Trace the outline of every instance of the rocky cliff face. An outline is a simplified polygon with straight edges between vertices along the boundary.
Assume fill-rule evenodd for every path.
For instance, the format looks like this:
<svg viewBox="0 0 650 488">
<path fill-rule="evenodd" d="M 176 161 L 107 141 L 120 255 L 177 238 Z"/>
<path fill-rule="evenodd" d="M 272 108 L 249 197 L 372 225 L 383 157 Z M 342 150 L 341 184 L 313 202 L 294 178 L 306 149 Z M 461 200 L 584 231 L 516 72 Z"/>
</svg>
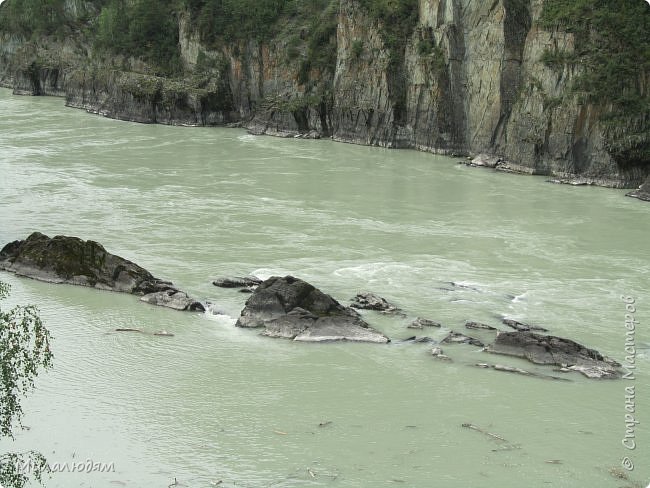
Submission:
<svg viewBox="0 0 650 488">
<path fill-rule="evenodd" d="M 308 55 L 306 45 L 299 46 L 297 58 L 288 55 L 292 47 L 286 31 L 266 43 L 252 39 L 206 46 L 185 11 L 178 16 L 180 49 L 185 75 L 171 79 L 153 76 L 137 59 L 97 60 L 83 41 L 29 41 L 4 33 L 0 45 L 0 83 L 22 94 L 66 96 L 66 104 L 119 119 L 170 124 L 215 125 L 238 122 L 256 134 L 326 136 L 341 141 L 459 155 L 485 153 L 504 159 L 506 168 L 519 172 L 555 175 L 565 178 L 580 177 L 604 186 L 637 187 L 650 172 L 650 163 L 642 158 L 650 144 L 649 115 L 626 118 L 613 127 L 602 122 L 603 108 L 581 100 L 571 92 L 572 83 L 582 70 L 579 64 L 551 68 L 540 61 L 546 49 L 572 53 L 575 47 L 574 35 L 560 30 L 544 30 L 539 20 L 545 0 L 419 0 L 417 24 L 397 50 L 387 45 L 381 21 L 375 19 L 355 0 L 340 0 L 337 21 L 335 62 L 303 71 L 300 61 Z M 88 8 L 69 1 L 69 14 Z M 309 34 L 304 27 L 294 26 L 302 38 Z"/>
</svg>

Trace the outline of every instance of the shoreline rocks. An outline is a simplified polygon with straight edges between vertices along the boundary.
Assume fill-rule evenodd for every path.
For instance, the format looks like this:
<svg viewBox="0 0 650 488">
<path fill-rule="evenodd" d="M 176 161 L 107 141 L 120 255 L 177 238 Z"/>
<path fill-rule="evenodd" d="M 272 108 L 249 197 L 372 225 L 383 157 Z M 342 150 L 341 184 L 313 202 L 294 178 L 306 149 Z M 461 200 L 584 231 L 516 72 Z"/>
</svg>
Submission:
<svg viewBox="0 0 650 488">
<path fill-rule="evenodd" d="M 264 328 L 262 335 L 270 337 L 283 338 L 307 342 L 344 341 L 383 343 L 391 342 L 388 337 L 368 325 L 354 309 L 344 306 L 330 296 L 304 281 L 291 276 L 279 277 L 275 276 L 261 283 L 249 298 L 235 326 L 247 328 Z"/>
<path fill-rule="evenodd" d="M 91 240 L 85 241 L 76 237 L 62 236 L 49 237 L 39 232 L 34 232 L 25 240 L 12 242 L 4 246 L 0 252 L 0 269 L 22 276 L 46 282 L 77 285 L 141 296 L 143 301 L 179 310 L 196 311 L 204 311 L 205 307 L 174 287 L 172 283 L 154 277 L 150 272 L 130 261 L 106 251 L 102 245 Z"/>
<path fill-rule="evenodd" d="M 650 175 L 641 186 L 637 189 L 630 192 L 626 194 L 626 196 L 639 199 L 639 200 L 646 201 L 650 202 Z"/>
</svg>

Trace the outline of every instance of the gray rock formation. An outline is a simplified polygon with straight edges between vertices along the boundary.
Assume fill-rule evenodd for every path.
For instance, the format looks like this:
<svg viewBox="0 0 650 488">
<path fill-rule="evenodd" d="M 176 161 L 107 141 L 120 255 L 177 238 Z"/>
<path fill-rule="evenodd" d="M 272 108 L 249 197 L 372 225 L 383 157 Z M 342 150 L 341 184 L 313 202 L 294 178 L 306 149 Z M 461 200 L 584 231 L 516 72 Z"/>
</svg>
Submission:
<svg viewBox="0 0 650 488">
<path fill-rule="evenodd" d="M 204 310 L 203 305 L 178 290 L 169 282 L 156 278 L 143 268 L 121 257 L 109 253 L 99 243 L 92 241 L 84 241 L 76 237 L 58 236 L 51 238 L 36 231 L 25 240 L 8 243 L 0 252 L 0 269 L 22 276 L 53 283 L 62 283 L 85 286 L 143 296 L 143 301 L 180 310 Z"/>
<path fill-rule="evenodd" d="M 291 276 L 284 277 L 272 277 L 260 284 L 247 301 L 236 324 L 239 327 L 264 328 L 263 335 L 308 342 L 345 341 L 387 343 L 389 338 L 372 328 L 351 308 L 345 307 L 328 295 L 322 292 L 309 283 Z"/>
<path fill-rule="evenodd" d="M 469 329 L 482 330 L 497 330 L 495 327 L 485 324 L 473 321 L 470 321 L 466 322 L 465 327 Z"/>
<path fill-rule="evenodd" d="M 213 281 L 213 285 L 218 287 L 227 288 L 248 288 L 256 286 L 260 284 L 262 280 L 254 276 L 248 276 L 244 277 L 224 277 L 218 278 Z"/>
<path fill-rule="evenodd" d="M 480 347 L 484 347 L 484 343 L 475 338 L 453 331 L 451 331 L 440 343 L 453 344 L 468 344 Z"/>
<path fill-rule="evenodd" d="M 400 341 L 398 342 L 403 343 L 410 343 L 414 344 L 429 343 L 433 343 L 437 342 L 432 338 L 427 336 L 418 337 L 416 336 L 412 336 L 407 338 Z"/>
<path fill-rule="evenodd" d="M 650 175 L 641 186 L 637 189 L 626 194 L 626 196 L 636 198 L 645 201 L 650 201 Z"/>
<path fill-rule="evenodd" d="M 191 298 L 184 292 L 173 289 L 168 289 L 168 290 L 151 293 L 145 295 L 139 300 L 153 305 L 162 306 L 182 311 L 205 311 L 204 305 L 197 301 Z"/>
<path fill-rule="evenodd" d="M 451 361 L 450 357 L 444 354 L 443 350 L 441 348 L 436 346 L 432 348 L 431 353 L 434 358 L 441 360 L 447 361 Z"/>
<path fill-rule="evenodd" d="M 534 363 L 558 366 L 579 371 L 591 378 L 620 378 L 620 371 L 616 368 L 620 365 L 616 362 L 603 356 L 597 351 L 586 347 L 569 339 L 546 335 L 542 335 L 531 332 L 522 331 L 520 332 L 499 332 L 494 342 L 486 347 L 487 352 L 524 358 Z"/>
<path fill-rule="evenodd" d="M 520 368 L 515 367 L 496 364 L 481 363 L 477 363 L 476 366 L 480 368 L 487 369 L 493 369 L 497 371 L 519 374 L 521 375 L 553 380 L 570 381 L 569 379 L 557 376 L 547 375 L 539 373 L 533 372 L 528 371 Z"/>
<path fill-rule="evenodd" d="M 512 319 L 503 319 L 502 322 L 509 327 L 518 331 L 529 331 L 548 332 L 548 329 L 540 326 L 526 324 Z"/>
<path fill-rule="evenodd" d="M 418 317 L 412 322 L 406 328 L 415 329 L 422 329 L 425 327 L 441 327 L 441 324 L 437 322 L 431 320 Z"/>
<path fill-rule="evenodd" d="M 390 313 L 399 311 L 400 310 L 385 299 L 375 294 L 368 292 L 364 292 L 362 293 L 358 293 L 351 301 L 351 307 L 359 309 L 372 310 L 379 311 L 385 313 Z"/>
</svg>

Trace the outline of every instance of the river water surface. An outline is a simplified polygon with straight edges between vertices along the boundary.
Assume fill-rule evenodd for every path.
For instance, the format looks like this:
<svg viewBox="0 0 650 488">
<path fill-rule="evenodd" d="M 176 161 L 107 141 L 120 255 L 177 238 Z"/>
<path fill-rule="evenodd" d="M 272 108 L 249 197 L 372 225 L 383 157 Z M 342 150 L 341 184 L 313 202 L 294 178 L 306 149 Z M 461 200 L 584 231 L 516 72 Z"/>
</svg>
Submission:
<svg viewBox="0 0 650 488">
<path fill-rule="evenodd" d="M 541 178 L 502 174 L 458 165 L 457 160 L 410 151 L 395 151 L 333 143 L 251 136 L 239 129 L 208 129 L 140 125 L 101 118 L 64 107 L 61 99 L 16 97 L 0 89 L 0 245 L 37 231 L 93 239 L 201 299 L 215 302 L 218 314 L 182 313 L 146 305 L 131 296 L 62 285 L 51 285 L 0 273 L 0 280 L 11 283 L 12 293 L 2 306 L 35 303 L 54 338 L 55 368 L 39 377 L 36 389 L 25 401 L 27 431 L 18 434 L 15 444 L 2 442 L 2 449 L 38 448 L 53 465 L 90 460 L 114 465 L 112 472 L 54 473 L 47 487 L 167 487 L 176 478 L 179 486 L 268 487 L 596 487 L 645 486 L 650 482 L 650 281 L 650 206 L 617 190 L 550 185 Z M 233 326 L 247 295 L 211 286 L 213 277 L 250 273 L 262 277 L 289 274 L 305 279 L 345 303 L 358 291 L 373 290 L 406 310 L 407 317 L 385 317 L 368 311 L 364 318 L 394 339 L 391 344 L 304 344 L 266 338 Z M 595 381 L 570 373 L 568 381 L 547 381 L 472 367 L 476 362 L 495 362 L 558 375 L 517 359 L 488 355 L 469 345 L 445 346 L 452 362 L 435 361 L 427 344 L 399 344 L 414 331 L 405 327 L 416 315 L 441 322 L 444 328 L 417 332 L 441 339 L 449 329 L 463 331 L 466 319 L 498 325 L 503 315 L 545 326 L 554 334 L 571 338 L 621 361 L 625 359 L 625 306 L 621 294 L 636 298 L 635 380 Z M 634 387 L 636 449 L 625 449 L 625 387 Z M 149 334 L 112 332 L 118 327 L 141 328 Z M 505 440 L 461 427 L 468 422 Z M 626 455 L 636 465 L 630 472 L 620 465 Z M 159 338 L 149 333 L 164 329 L 176 336 Z"/>
</svg>

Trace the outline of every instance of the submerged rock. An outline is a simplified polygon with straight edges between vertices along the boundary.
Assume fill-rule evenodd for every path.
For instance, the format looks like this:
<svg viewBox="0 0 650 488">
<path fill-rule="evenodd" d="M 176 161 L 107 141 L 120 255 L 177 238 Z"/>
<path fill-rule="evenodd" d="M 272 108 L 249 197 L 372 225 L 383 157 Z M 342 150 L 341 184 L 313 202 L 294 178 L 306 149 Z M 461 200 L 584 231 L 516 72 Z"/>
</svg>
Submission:
<svg viewBox="0 0 650 488">
<path fill-rule="evenodd" d="M 431 351 L 432 356 L 435 358 L 440 360 L 451 361 L 450 357 L 444 354 L 443 350 L 439 347 L 433 347 Z"/>
<path fill-rule="evenodd" d="M 426 336 L 419 337 L 415 336 L 414 336 L 407 338 L 400 341 L 400 342 L 405 343 L 434 343 L 436 342 L 433 338 Z"/>
<path fill-rule="evenodd" d="M 261 283 L 248 300 L 236 324 L 238 327 L 265 328 L 263 335 L 309 342 L 336 341 L 349 341 L 387 343 L 390 339 L 369 326 L 356 311 L 349 307 L 345 307 L 337 301 L 305 281 L 289 276 L 285 277 L 272 277 Z"/>
<path fill-rule="evenodd" d="M 218 287 L 227 288 L 242 288 L 248 290 L 252 287 L 258 286 L 262 281 L 262 280 L 254 276 L 249 276 L 245 277 L 224 277 L 218 278 L 213 281 L 213 285 Z"/>
<path fill-rule="evenodd" d="M 418 317 L 412 322 L 407 326 L 407 328 L 414 329 L 422 329 L 425 327 L 441 327 L 441 324 L 437 322 L 430 320 Z"/>
<path fill-rule="evenodd" d="M 512 319 L 502 319 L 502 323 L 518 331 L 531 331 L 548 332 L 548 329 L 538 326 L 526 324 Z"/>
<path fill-rule="evenodd" d="M 51 283 L 61 283 L 93 287 L 99 289 L 127 293 L 149 297 L 148 302 L 181 310 L 203 310 L 203 305 L 176 289 L 172 283 L 156 278 L 145 269 L 119 256 L 109 253 L 98 243 L 90 240 L 86 241 L 75 237 L 61 236 L 49 237 L 35 231 L 26 240 L 10 242 L 0 252 L 0 269 L 23 276 Z M 166 299 L 163 294 L 169 297 L 179 296 L 174 299 Z M 185 301 L 180 301 L 181 294 Z M 182 303 L 186 304 L 181 308 Z"/>
<path fill-rule="evenodd" d="M 484 344 L 479 340 L 454 331 L 451 331 L 440 343 L 454 344 L 455 343 L 468 344 L 480 347 L 484 347 Z"/>
<path fill-rule="evenodd" d="M 488 330 L 497 330 L 495 327 L 485 324 L 478 322 L 473 321 L 469 321 L 465 323 L 465 328 L 479 330 L 477 329 Z"/>
<path fill-rule="evenodd" d="M 205 308 L 203 304 L 191 298 L 184 292 L 172 289 L 148 294 L 141 297 L 141 301 L 154 305 L 163 306 L 177 310 L 184 311 L 199 311 L 204 312 Z"/>
<path fill-rule="evenodd" d="M 513 373 L 528 376 L 546 379 L 558 380 L 563 381 L 570 381 L 569 379 L 556 376 L 547 375 L 528 371 L 520 368 L 510 366 L 506 366 L 497 364 L 477 363 L 476 366 L 480 368 L 493 369 L 497 371 Z"/>
<path fill-rule="evenodd" d="M 385 299 L 375 294 L 368 292 L 364 292 L 362 293 L 358 293 L 351 301 L 351 307 L 359 309 L 374 310 L 386 313 L 396 312 L 400 310 Z"/>
<path fill-rule="evenodd" d="M 617 362 L 603 356 L 597 351 L 586 347 L 572 340 L 548 335 L 542 335 L 526 331 L 518 332 L 499 332 L 494 343 L 487 346 L 486 351 L 493 353 L 521 357 L 537 364 L 555 365 L 567 369 L 579 371 L 586 376 L 593 378 L 617 378 L 621 375 L 616 366 L 620 366 Z"/>
</svg>

